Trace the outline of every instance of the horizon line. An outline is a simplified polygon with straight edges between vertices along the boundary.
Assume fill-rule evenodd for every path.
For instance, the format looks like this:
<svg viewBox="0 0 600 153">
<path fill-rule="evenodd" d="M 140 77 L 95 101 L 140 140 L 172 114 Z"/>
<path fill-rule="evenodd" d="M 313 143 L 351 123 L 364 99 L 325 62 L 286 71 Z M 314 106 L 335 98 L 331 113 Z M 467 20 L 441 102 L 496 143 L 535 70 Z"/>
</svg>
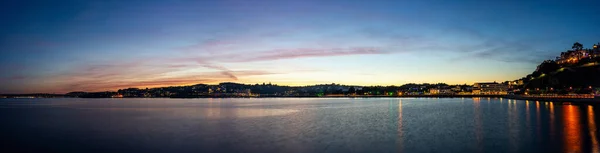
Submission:
<svg viewBox="0 0 600 153">
<path fill-rule="evenodd" d="M 251 83 L 229 82 L 220 82 L 218 83 L 202 83 L 183 85 L 164 86 L 150 87 L 134 87 L 120 88 L 115 90 L 93 91 L 78 91 L 76 90 L 63 93 L 55 92 L 49 93 L 51 92 L 43 92 L 21 93 L 0 93 L 0 95 L 17 95 L 24 94 L 22 95 L 31 94 L 67 94 L 73 92 L 88 92 L 86 93 L 93 92 L 118 92 L 118 90 L 127 89 L 155 89 L 160 88 L 177 87 L 181 87 L 199 85 L 218 85 L 224 83 L 233 83 L 247 85 L 257 85 L 255 84 L 261 85 L 264 83 L 267 85 L 267 82 L 259 83 Z M 475 83 L 488 83 L 493 82 L 497 83 L 501 83 L 503 82 L 493 81 L 482 81 L 478 82 L 474 82 L 470 84 L 468 83 L 457 84 L 455 83 L 453 84 L 441 82 L 435 83 L 406 83 L 398 85 L 394 84 L 390 85 L 354 85 L 335 83 L 314 84 L 298 85 L 290 85 L 280 84 L 269 82 L 269 84 L 273 85 L 291 87 L 303 87 L 321 85 L 332 85 L 332 84 L 344 86 L 367 87 L 379 87 L 383 86 L 387 87 L 392 86 L 400 86 L 410 84 L 445 84 L 450 86 L 455 85 L 471 85 Z"/>
</svg>

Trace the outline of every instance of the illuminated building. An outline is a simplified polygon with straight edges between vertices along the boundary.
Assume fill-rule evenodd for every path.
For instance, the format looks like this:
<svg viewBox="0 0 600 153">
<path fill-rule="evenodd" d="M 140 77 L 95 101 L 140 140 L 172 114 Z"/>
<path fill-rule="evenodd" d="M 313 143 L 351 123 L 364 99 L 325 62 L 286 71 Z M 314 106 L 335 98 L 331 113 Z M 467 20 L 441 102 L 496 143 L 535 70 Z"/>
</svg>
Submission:
<svg viewBox="0 0 600 153">
<path fill-rule="evenodd" d="M 590 56 L 589 52 L 585 50 L 581 50 L 577 51 L 572 51 L 562 52 L 559 58 L 558 56 L 556 61 L 558 64 L 573 63 L 577 63 L 580 59 L 585 58 Z"/>
<path fill-rule="evenodd" d="M 593 48 L 591 49 L 583 49 L 571 50 L 566 52 L 562 52 L 560 56 L 556 58 L 555 62 L 556 61 L 559 64 L 571 64 L 579 62 L 581 59 L 590 57 L 591 58 L 600 56 L 600 43 L 598 44 L 594 44 Z"/>
<path fill-rule="evenodd" d="M 432 94 L 454 94 L 454 92 L 450 89 L 445 89 L 435 88 L 431 88 L 430 90 L 429 88 L 429 93 Z"/>
<path fill-rule="evenodd" d="M 112 95 L 111 98 L 121 98 L 125 97 L 121 94 L 114 94 L 116 95 Z"/>
<path fill-rule="evenodd" d="M 508 86 L 506 85 L 494 82 L 485 82 L 481 83 L 475 83 L 473 86 L 473 94 L 492 95 L 503 95 L 507 94 Z"/>
</svg>

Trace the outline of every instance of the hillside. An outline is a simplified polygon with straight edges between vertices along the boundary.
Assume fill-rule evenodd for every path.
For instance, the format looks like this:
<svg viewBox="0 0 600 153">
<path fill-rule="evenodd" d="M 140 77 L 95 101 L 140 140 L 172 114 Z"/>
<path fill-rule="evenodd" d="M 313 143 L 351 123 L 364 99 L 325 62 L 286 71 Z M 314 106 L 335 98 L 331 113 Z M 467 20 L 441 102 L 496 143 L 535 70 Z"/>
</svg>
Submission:
<svg viewBox="0 0 600 153">
<path fill-rule="evenodd" d="M 575 88 L 577 89 L 593 87 L 600 87 L 600 65 L 592 65 L 594 66 L 578 67 L 564 67 L 547 74 L 543 73 L 539 75 L 535 76 L 532 75 L 534 79 L 530 79 L 526 85 L 525 83 L 525 88 L 528 89 L 542 88 L 567 89 Z"/>
<path fill-rule="evenodd" d="M 547 60 L 541 63 L 534 72 L 523 78 L 524 85 L 522 87 L 522 92 L 528 91 L 531 93 L 590 93 L 594 91 L 597 91 L 600 86 L 600 55 L 599 50 L 595 44 L 593 49 L 574 48 L 574 50 L 564 52 L 555 60 Z"/>
</svg>

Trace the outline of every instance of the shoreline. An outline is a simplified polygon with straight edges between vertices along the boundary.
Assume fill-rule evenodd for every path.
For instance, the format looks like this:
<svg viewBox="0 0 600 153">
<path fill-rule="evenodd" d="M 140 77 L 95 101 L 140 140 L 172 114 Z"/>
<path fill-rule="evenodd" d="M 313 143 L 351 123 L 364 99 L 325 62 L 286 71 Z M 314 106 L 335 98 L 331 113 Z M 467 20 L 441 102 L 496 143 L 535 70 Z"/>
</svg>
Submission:
<svg viewBox="0 0 600 153">
<path fill-rule="evenodd" d="M 532 97 L 526 97 L 518 95 L 508 95 L 504 97 L 508 99 L 523 100 L 538 101 L 551 102 L 570 103 L 575 103 L 594 104 L 600 104 L 600 97 L 592 98 L 552 98 Z"/>
<path fill-rule="evenodd" d="M 251 96 L 246 96 L 224 95 L 219 96 L 215 95 L 205 95 L 183 96 L 157 97 L 82 97 L 60 96 L 26 96 L 20 95 L 10 96 L 1 98 L 0 99 L 7 98 L 21 99 L 34 98 L 94 98 L 100 99 L 105 98 L 171 98 L 175 99 L 198 98 L 474 98 L 478 97 L 493 98 L 502 98 L 506 95 L 397 95 L 393 96 L 383 95 L 361 95 L 357 96 L 341 95 L 309 96 L 281 96 L 273 95 Z"/>
<path fill-rule="evenodd" d="M 518 100 L 540 101 L 549 102 L 575 103 L 600 104 L 600 97 L 592 98 L 553 98 L 531 97 L 526 97 L 518 95 L 413 95 L 391 96 L 378 95 L 370 96 L 355 96 L 335 95 L 333 96 L 183 96 L 179 97 L 175 96 L 171 97 L 121 97 L 117 98 L 105 97 L 12 97 L 0 98 L 1 99 L 34 99 L 43 98 L 41 99 L 50 98 L 71 98 L 94 99 L 129 99 L 148 98 L 152 99 L 156 98 L 183 99 L 193 99 L 216 98 L 502 98 Z"/>
</svg>

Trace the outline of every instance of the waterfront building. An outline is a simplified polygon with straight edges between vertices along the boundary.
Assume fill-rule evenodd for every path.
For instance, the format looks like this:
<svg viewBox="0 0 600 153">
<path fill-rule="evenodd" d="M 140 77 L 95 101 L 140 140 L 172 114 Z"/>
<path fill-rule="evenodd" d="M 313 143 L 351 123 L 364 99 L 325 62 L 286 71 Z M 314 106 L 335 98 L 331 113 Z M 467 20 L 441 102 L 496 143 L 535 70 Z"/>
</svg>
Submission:
<svg viewBox="0 0 600 153">
<path fill-rule="evenodd" d="M 452 89 L 435 88 L 434 88 L 430 88 L 432 89 L 429 89 L 429 93 L 433 95 L 444 94 L 452 94 L 456 93 L 452 91 Z"/>
<path fill-rule="evenodd" d="M 511 90 L 518 89 L 524 85 L 524 79 L 518 79 L 520 80 L 508 81 L 506 84 L 508 85 L 508 89 Z"/>
<path fill-rule="evenodd" d="M 452 86 L 451 89 L 452 92 L 459 92 L 463 91 L 461 87 L 462 86 L 457 85 L 456 86 Z"/>
<path fill-rule="evenodd" d="M 474 94 L 489 95 L 503 95 L 507 94 L 508 88 L 508 86 L 504 84 L 502 84 L 495 82 L 484 82 L 480 83 L 476 83 L 473 85 L 473 89 L 472 93 Z"/>
</svg>

